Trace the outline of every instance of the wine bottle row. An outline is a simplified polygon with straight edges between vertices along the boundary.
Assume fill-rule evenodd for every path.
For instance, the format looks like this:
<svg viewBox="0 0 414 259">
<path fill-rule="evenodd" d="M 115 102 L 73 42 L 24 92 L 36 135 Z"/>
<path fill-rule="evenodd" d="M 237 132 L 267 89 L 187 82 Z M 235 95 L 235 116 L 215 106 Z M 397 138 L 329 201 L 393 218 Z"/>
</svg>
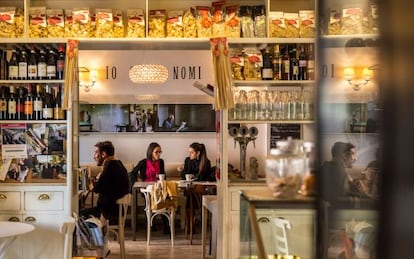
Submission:
<svg viewBox="0 0 414 259">
<path fill-rule="evenodd" d="M 36 45 L 29 45 L 21 44 L 12 49 L 0 49 L 0 80 L 64 80 L 65 58 L 65 44 L 60 44 L 56 50 L 52 44 Z"/>
<path fill-rule="evenodd" d="M 1 86 L 0 91 L 0 120 L 66 120 L 66 113 L 62 108 L 62 86 L 60 85 L 55 86 L 45 85 L 35 85 L 29 84 L 27 87 L 23 86 Z"/>
<path fill-rule="evenodd" d="M 255 48 L 235 49 L 231 49 L 231 59 L 232 76 L 234 80 L 244 80 L 248 81 L 267 80 L 315 80 L 315 68 L 313 44 L 276 44 L 273 46 L 268 46 L 262 50 Z"/>
</svg>

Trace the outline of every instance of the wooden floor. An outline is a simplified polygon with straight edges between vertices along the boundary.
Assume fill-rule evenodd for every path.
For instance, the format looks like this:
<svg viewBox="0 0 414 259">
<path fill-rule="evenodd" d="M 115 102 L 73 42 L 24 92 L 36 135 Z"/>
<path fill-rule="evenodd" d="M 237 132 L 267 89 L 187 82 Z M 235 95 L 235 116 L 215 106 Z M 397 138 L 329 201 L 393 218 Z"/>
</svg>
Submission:
<svg viewBox="0 0 414 259">
<path fill-rule="evenodd" d="M 202 258 L 201 240 L 201 236 L 199 229 L 194 236 L 192 246 L 190 243 L 185 237 L 184 233 L 178 226 L 176 231 L 175 244 L 171 247 L 170 234 L 164 234 L 162 228 L 151 232 L 151 242 L 150 246 L 147 246 L 146 239 L 146 226 L 142 224 L 138 224 L 138 232 L 136 241 L 132 241 L 132 235 L 131 228 L 127 226 L 126 233 L 126 239 L 125 243 L 126 249 L 127 259 L 161 259 L 165 258 L 171 259 L 178 258 L 193 259 L 198 259 Z M 116 259 L 120 258 L 119 245 L 116 241 L 110 240 L 109 248 L 111 252 L 107 258 L 112 259 Z"/>
</svg>

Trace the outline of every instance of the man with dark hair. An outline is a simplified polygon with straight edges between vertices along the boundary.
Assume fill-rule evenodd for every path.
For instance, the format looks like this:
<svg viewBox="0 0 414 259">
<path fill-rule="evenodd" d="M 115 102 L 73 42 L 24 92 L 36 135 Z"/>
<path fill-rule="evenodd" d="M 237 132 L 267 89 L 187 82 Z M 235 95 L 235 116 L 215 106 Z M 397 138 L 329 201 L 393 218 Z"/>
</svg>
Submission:
<svg viewBox="0 0 414 259">
<path fill-rule="evenodd" d="M 339 142 L 335 142 L 331 150 L 332 160 L 324 162 L 321 168 L 321 174 L 324 176 L 320 178 L 324 181 L 321 185 L 322 194 L 324 199 L 329 200 L 335 200 L 339 198 L 344 196 L 346 183 L 348 183 L 348 177 L 346 171 L 347 168 L 352 168 L 357 159 L 356 158 L 356 153 L 355 146 L 351 143 Z"/>
<path fill-rule="evenodd" d="M 99 194 L 96 207 L 86 209 L 81 212 L 81 215 L 89 217 L 88 216 L 92 215 L 99 218 L 102 216 L 110 221 L 110 224 L 116 223 L 118 212 L 118 205 L 116 204 L 116 200 L 122 197 L 129 192 L 129 180 L 126 168 L 125 167 L 120 160 L 115 159 L 114 155 L 115 151 L 113 144 L 109 141 L 105 141 L 103 142 L 99 142 L 95 145 L 94 158 L 98 166 L 103 166 L 103 171 L 95 177 L 92 181 L 90 188 L 94 192 Z"/>
</svg>

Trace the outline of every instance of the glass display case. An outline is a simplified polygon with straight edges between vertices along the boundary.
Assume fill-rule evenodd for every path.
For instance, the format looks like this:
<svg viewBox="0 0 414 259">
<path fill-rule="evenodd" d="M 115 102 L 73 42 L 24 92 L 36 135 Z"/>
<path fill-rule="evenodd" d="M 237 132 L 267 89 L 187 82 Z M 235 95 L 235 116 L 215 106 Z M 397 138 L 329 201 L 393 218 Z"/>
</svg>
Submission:
<svg viewBox="0 0 414 259">
<path fill-rule="evenodd" d="M 316 248 L 316 201 L 313 197 L 299 196 L 289 199 L 274 198 L 272 192 L 268 189 L 257 190 L 241 191 L 240 202 L 240 258 L 273 258 L 272 256 L 289 254 L 298 256 L 301 258 L 315 258 Z"/>
</svg>

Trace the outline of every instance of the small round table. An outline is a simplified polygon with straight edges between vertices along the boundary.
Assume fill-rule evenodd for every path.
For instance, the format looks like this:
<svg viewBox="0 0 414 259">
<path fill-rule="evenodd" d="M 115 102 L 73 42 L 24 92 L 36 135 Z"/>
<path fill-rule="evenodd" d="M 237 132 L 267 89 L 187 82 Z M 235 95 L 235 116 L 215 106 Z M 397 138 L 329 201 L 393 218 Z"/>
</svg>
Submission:
<svg viewBox="0 0 414 259">
<path fill-rule="evenodd" d="M 34 226 L 29 224 L 20 222 L 0 221 L 0 258 L 4 258 L 5 252 L 6 254 L 7 249 L 19 235 L 21 235 L 25 234 L 34 230 L 35 228 Z"/>
</svg>

